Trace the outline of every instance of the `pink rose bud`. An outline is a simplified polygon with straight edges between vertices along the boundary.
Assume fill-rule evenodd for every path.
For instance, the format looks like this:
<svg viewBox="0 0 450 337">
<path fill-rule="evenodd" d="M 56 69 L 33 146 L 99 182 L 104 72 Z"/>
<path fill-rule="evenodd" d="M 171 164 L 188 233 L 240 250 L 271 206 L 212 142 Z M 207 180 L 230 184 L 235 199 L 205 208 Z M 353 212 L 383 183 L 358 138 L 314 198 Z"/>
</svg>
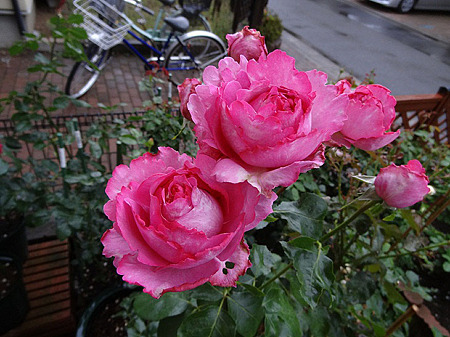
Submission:
<svg viewBox="0 0 450 337">
<path fill-rule="evenodd" d="M 348 118 L 340 132 L 333 135 L 332 140 L 339 146 L 344 146 L 349 147 L 353 145 L 358 148 L 368 151 L 373 151 L 382 147 L 390 143 L 398 137 L 400 131 L 392 132 L 387 132 L 391 126 L 395 118 L 395 109 L 396 101 L 394 97 L 390 95 L 390 91 L 386 88 L 380 85 L 374 85 L 358 86 L 355 90 L 351 90 L 351 85 L 345 80 L 337 82 L 336 86 L 341 95 L 345 95 L 350 99 L 346 111 Z"/>
<path fill-rule="evenodd" d="M 428 187 L 429 180 L 425 173 L 425 170 L 418 160 L 410 160 L 407 165 L 396 166 L 394 163 L 389 166 L 381 169 L 374 182 L 375 188 L 377 195 L 383 199 L 386 204 L 392 207 L 403 208 L 413 205 L 418 202 L 423 200 L 424 196 L 430 191 Z"/>
<path fill-rule="evenodd" d="M 180 100 L 180 110 L 183 116 L 187 119 L 191 121 L 192 121 L 192 118 L 187 106 L 191 94 L 195 93 L 195 89 L 198 85 L 203 84 L 199 80 L 195 78 L 191 79 L 190 78 L 186 78 L 184 82 L 177 87 L 178 89 Z"/>
<path fill-rule="evenodd" d="M 235 286 L 237 280 L 251 265 L 249 259 L 249 249 L 243 238 L 244 232 L 253 228 L 272 212 L 272 203 L 277 198 L 274 192 L 270 198 L 263 197 L 249 183 L 237 184 L 219 183 L 213 178 L 212 169 L 215 165 L 215 159 L 199 154 L 195 160 L 185 154 L 181 155 L 173 149 L 161 147 L 156 155 L 147 153 L 140 157 L 131 161 L 130 166 L 119 165 L 115 169 L 105 191 L 110 200 L 104 205 L 104 212 L 113 223 L 112 228 L 105 232 L 101 240 L 104 247 L 103 254 L 107 257 L 114 257 L 114 264 L 125 281 L 142 286 L 145 292 L 156 298 L 167 292 L 176 292 L 192 289 L 209 281 L 212 285 L 226 287 Z"/>
<path fill-rule="evenodd" d="M 255 59 L 258 60 L 260 56 L 267 56 L 268 52 L 265 43 L 265 38 L 261 36 L 260 32 L 254 29 L 250 29 L 246 25 L 241 31 L 234 34 L 227 34 L 226 38 L 228 42 L 228 55 L 238 62 L 240 61 L 240 57 L 241 55 L 245 56 L 247 60 Z"/>
</svg>

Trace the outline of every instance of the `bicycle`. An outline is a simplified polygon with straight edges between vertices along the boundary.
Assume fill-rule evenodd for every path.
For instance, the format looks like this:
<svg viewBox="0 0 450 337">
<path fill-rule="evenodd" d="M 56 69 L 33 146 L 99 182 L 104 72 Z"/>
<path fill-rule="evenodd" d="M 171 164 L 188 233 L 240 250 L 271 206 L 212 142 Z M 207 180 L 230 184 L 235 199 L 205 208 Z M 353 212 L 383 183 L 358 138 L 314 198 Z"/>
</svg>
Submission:
<svg viewBox="0 0 450 337">
<path fill-rule="evenodd" d="M 202 12 L 210 8 L 211 0 L 179 0 L 179 5 L 176 5 L 176 0 L 158 0 L 162 5 L 159 10 L 152 29 L 148 30 L 153 36 L 166 37 L 170 31 L 170 28 L 163 22 L 161 23 L 163 17 L 171 17 L 184 16 L 190 21 L 190 30 L 203 30 L 213 32 L 209 22 Z"/>
<path fill-rule="evenodd" d="M 161 48 L 157 48 L 154 42 L 154 36 L 139 27 L 122 12 L 124 2 L 133 6 L 141 7 L 147 14 L 154 15 L 153 11 L 134 0 L 115 0 L 113 5 L 104 0 L 74 0 L 75 12 L 84 15 L 84 21 L 81 25 L 87 32 L 89 41 L 85 48 L 88 61 L 78 62 L 74 65 L 68 77 L 65 90 L 66 94 L 73 98 L 78 98 L 85 94 L 95 83 L 101 72 L 106 66 L 111 56 L 110 49 L 117 44 L 124 43 L 144 64 L 150 70 L 158 70 L 162 69 L 167 73 L 171 74 L 170 81 L 176 85 L 181 84 L 185 78 L 200 78 L 203 70 L 206 66 L 215 64 L 226 55 L 226 47 L 220 38 L 211 32 L 203 31 L 195 31 L 187 32 L 190 22 L 184 17 L 168 17 L 163 20 L 171 29 Z M 138 41 L 155 56 L 148 58 L 143 55 L 124 37 L 128 34 Z"/>
</svg>

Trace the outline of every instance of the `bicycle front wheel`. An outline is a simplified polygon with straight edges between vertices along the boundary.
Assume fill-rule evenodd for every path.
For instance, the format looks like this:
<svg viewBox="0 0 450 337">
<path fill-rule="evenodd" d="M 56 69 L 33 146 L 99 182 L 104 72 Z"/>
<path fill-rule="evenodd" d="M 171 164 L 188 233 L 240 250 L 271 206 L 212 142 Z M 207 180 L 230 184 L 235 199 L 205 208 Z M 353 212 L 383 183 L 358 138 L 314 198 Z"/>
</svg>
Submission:
<svg viewBox="0 0 450 337">
<path fill-rule="evenodd" d="M 186 78 L 196 78 L 201 79 L 202 73 L 205 68 L 210 65 L 217 66 L 219 60 L 226 55 L 226 50 L 222 41 L 215 35 L 211 33 L 207 34 L 194 32 L 190 32 L 182 36 L 179 43 L 174 44 L 168 51 L 165 58 L 164 67 L 172 76 L 172 81 L 177 85 L 181 84 Z"/>
<path fill-rule="evenodd" d="M 106 63 L 110 57 L 109 50 L 105 50 L 90 42 L 86 49 L 86 54 L 88 58 L 89 62 L 87 61 L 79 62 L 75 63 L 68 77 L 65 90 L 66 94 L 73 98 L 78 98 L 84 95 L 94 84 L 98 78 L 102 69 L 106 66 Z"/>
</svg>

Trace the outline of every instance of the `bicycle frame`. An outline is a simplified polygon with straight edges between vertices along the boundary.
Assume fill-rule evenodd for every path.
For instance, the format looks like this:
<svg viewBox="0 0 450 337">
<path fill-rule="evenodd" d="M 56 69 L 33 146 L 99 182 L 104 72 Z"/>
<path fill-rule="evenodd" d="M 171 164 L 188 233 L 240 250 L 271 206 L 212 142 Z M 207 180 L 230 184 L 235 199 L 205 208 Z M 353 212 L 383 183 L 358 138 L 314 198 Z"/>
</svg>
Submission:
<svg viewBox="0 0 450 337">
<path fill-rule="evenodd" d="M 173 41 L 172 40 L 173 36 L 176 39 L 177 43 L 181 45 L 191 60 L 196 64 L 195 59 L 188 49 L 182 42 L 177 34 L 173 31 L 171 31 L 163 45 L 162 49 L 160 50 L 151 45 L 146 41 L 131 30 L 128 30 L 128 34 L 138 41 L 149 50 L 157 54 L 157 59 L 148 59 L 137 50 L 130 42 L 130 41 L 124 38 L 123 42 L 142 62 L 152 70 L 156 67 L 151 63 L 156 62 L 160 68 L 164 60 L 163 56 Z M 153 36 L 138 27 L 129 19 L 130 27 L 149 40 L 154 42 Z M 167 71 L 188 70 L 194 69 L 194 67 L 177 67 L 175 68 L 167 69 Z"/>
</svg>

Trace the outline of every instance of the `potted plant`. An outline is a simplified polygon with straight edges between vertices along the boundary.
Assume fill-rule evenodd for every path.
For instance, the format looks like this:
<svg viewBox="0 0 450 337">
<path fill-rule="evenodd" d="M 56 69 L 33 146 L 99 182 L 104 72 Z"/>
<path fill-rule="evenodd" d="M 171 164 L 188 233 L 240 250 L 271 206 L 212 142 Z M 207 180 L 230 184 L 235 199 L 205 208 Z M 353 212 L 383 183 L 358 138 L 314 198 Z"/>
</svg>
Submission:
<svg viewBox="0 0 450 337">
<path fill-rule="evenodd" d="M 42 170 L 45 163 L 36 164 L 32 158 L 24 159 L 20 159 L 16 154 L 22 149 L 18 137 L 11 136 L 0 140 L 3 143 L 0 163 L 0 250 L 16 257 L 22 263 L 26 260 L 28 253 L 26 230 L 27 226 L 35 227 L 48 222 L 49 213 L 46 210 L 46 202 L 50 185 L 43 182 L 40 177 L 47 170 Z"/>
<path fill-rule="evenodd" d="M 29 305 L 26 291 L 23 280 L 21 263 L 16 258 L 0 252 L 0 336 L 24 321 L 29 309 Z"/>
</svg>

